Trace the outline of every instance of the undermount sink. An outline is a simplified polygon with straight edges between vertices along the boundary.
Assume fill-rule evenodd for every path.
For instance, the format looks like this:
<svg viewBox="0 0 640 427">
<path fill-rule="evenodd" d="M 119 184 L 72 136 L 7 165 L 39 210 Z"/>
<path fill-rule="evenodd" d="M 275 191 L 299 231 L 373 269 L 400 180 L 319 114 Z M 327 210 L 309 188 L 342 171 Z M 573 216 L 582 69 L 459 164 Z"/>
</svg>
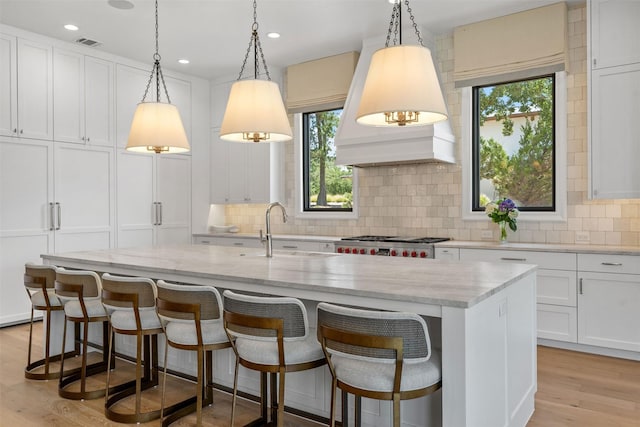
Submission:
<svg viewBox="0 0 640 427">
<path fill-rule="evenodd" d="M 273 258 L 282 257 L 329 257 L 339 255 L 335 253 L 325 252 L 319 252 L 297 251 L 283 251 L 273 250 Z M 266 257 L 266 254 L 263 252 L 254 252 L 250 253 L 242 253 L 238 256 L 253 257 Z"/>
</svg>

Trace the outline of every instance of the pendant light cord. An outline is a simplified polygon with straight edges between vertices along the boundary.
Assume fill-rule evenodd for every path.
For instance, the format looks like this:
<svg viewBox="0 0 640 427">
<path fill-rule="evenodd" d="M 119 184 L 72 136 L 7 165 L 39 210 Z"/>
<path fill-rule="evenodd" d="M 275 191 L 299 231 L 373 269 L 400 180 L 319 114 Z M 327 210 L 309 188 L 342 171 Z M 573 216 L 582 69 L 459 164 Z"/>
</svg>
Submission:
<svg viewBox="0 0 640 427">
<path fill-rule="evenodd" d="M 402 0 L 397 0 L 394 4 L 385 45 L 385 48 L 389 47 L 392 32 L 394 34 L 393 41 L 393 46 L 400 44 L 402 44 L 401 12 Z M 409 4 L 409 0 L 405 0 L 405 4 L 410 17 L 411 22 L 418 39 L 420 46 L 424 47 L 423 40 L 417 25 L 411 8 Z"/>
<path fill-rule="evenodd" d="M 170 98 L 168 92 L 161 67 L 160 62 L 161 57 L 159 53 L 159 40 L 158 7 L 158 0 L 155 0 L 155 52 L 153 56 L 154 64 L 141 102 L 145 102 L 147 96 L 152 82 L 155 75 L 156 87 L 156 102 L 161 102 L 160 93 L 160 82 L 161 82 L 167 99 L 167 103 L 171 104 Z"/>
<path fill-rule="evenodd" d="M 257 21 L 257 1 L 253 0 L 253 20 L 251 37 L 249 43 L 237 80 L 241 80 L 252 48 L 253 46 L 254 56 L 253 54 L 254 64 L 254 79 L 258 79 L 260 63 L 262 62 L 265 74 L 268 80 L 271 81 L 271 79 L 258 34 L 259 25 Z M 258 59 L 258 53 L 260 56 L 260 61 Z"/>
</svg>

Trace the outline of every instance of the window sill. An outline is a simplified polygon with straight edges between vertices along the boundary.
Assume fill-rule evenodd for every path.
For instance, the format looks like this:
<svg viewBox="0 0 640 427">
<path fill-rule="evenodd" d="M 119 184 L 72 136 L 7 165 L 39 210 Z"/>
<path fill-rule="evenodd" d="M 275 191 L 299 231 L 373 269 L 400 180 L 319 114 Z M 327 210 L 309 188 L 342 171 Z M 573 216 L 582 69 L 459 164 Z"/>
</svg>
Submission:
<svg viewBox="0 0 640 427">
<path fill-rule="evenodd" d="M 566 216 L 559 212 L 520 212 L 518 218 L 517 217 L 518 222 L 566 222 L 567 220 Z M 462 219 L 465 221 L 492 221 L 484 212 L 467 212 L 462 215 Z"/>
</svg>

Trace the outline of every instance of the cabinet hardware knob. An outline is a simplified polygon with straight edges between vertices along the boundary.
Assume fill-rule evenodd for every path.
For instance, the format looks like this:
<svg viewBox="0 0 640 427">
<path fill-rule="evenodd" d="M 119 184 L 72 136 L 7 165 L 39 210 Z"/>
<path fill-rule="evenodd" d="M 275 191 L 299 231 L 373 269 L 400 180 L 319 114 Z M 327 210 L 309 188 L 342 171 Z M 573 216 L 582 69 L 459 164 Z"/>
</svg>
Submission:
<svg viewBox="0 0 640 427">
<path fill-rule="evenodd" d="M 21 129 L 20 132 L 20 134 L 23 134 L 23 129 Z"/>
<path fill-rule="evenodd" d="M 13 133 L 17 133 L 17 128 L 14 128 L 13 131 Z"/>
</svg>

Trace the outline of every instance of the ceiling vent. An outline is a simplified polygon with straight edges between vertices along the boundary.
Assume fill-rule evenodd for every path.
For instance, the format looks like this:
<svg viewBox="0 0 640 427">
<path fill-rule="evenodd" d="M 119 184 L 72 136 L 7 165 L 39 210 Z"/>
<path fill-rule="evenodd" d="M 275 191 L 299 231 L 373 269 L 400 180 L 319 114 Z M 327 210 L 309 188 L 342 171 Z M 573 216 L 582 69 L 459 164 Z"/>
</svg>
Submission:
<svg viewBox="0 0 640 427">
<path fill-rule="evenodd" d="M 101 45 L 102 43 L 97 41 L 86 38 L 80 38 L 74 41 L 77 43 L 86 46 L 91 47 L 95 47 Z"/>
</svg>

